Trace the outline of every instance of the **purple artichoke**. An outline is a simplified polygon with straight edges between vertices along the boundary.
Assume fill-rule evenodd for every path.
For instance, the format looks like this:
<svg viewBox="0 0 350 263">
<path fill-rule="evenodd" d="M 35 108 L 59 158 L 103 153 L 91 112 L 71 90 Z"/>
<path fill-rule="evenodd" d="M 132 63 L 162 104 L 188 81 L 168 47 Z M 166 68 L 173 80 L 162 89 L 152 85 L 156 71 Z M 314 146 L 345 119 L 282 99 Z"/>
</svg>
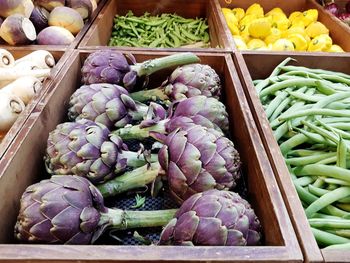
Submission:
<svg viewBox="0 0 350 263">
<path fill-rule="evenodd" d="M 134 57 L 130 54 L 125 55 L 117 51 L 111 50 L 99 50 L 89 55 L 85 61 L 82 70 L 82 80 L 85 84 L 104 83 L 123 85 L 128 90 L 132 90 L 135 86 L 139 78 L 143 76 L 148 76 L 162 69 L 186 64 L 199 62 L 199 58 L 195 55 L 191 53 L 180 53 L 165 57 L 156 59 L 148 60 L 142 63 L 137 63 Z M 132 64 L 130 65 L 125 57 L 129 58 Z"/>
<path fill-rule="evenodd" d="M 158 88 L 145 91 L 139 91 L 130 94 L 133 99 L 142 102 L 148 101 L 154 98 L 164 101 L 168 100 L 173 101 L 192 97 L 200 95 L 203 95 L 207 97 L 212 97 L 220 99 L 221 89 L 220 79 L 215 70 L 208 65 L 196 64 L 191 64 L 177 68 L 162 85 Z"/>
<path fill-rule="evenodd" d="M 132 139 L 138 139 L 147 138 L 150 136 L 149 132 L 153 131 L 164 134 L 169 133 L 174 130 L 174 123 L 176 127 L 181 127 L 181 124 L 176 124 L 186 120 L 182 117 L 187 117 L 191 123 L 203 126 L 208 128 L 215 129 L 221 132 L 227 132 L 229 128 L 228 115 L 224 104 L 214 98 L 208 98 L 204 96 L 197 96 L 189 98 L 174 103 L 170 106 L 169 111 L 168 118 L 162 120 L 159 118 L 160 114 L 158 113 L 151 115 L 156 117 L 142 121 L 140 125 L 129 126 L 113 132 L 125 140 Z M 151 102 L 149 109 L 152 109 L 156 104 Z"/>
<path fill-rule="evenodd" d="M 184 118 L 185 119 L 172 124 L 174 131 L 168 135 L 160 135 L 156 133 L 152 135 L 164 144 L 158 154 L 159 163 L 152 163 L 152 169 L 148 169 L 143 167 L 123 175 L 98 186 L 103 196 L 112 196 L 134 188 L 140 187 L 155 180 L 158 175 L 165 173 L 168 183 L 170 191 L 178 203 L 181 203 L 195 193 L 202 192 L 211 189 L 227 190 L 236 185 L 236 181 L 240 176 L 240 168 L 241 164 L 239 155 L 232 142 L 217 131 L 196 125 Z"/>
<path fill-rule="evenodd" d="M 128 93 L 122 86 L 107 84 L 92 84 L 90 85 L 84 85 L 74 92 L 70 99 L 69 105 L 68 116 L 70 120 L 75 121 L 73 120 L 88 119 L 103 124 L 110 129 L 117 127 L 123 127 L 134 120 L 142 120 L 144 115 L 146 115 L 148 108 L 147 106 L 140 103 L 135 103 L 133 99 L 130 98 Z"/>
<path fill-rule="evenodd" d="M 72 174 L 88 178 L 91 182 L 96 183 L 102 182 L 112 178 L 118 174 L 125 171 L 129 167 L 136 167 L 141 166 L 147 163 L 138 153 L 127 151 L 123 141 L 117 135 L 111 135 L 108 129 L 104 126 L 88 120 L 83 120 L 76 122 L 69 122 L 58 125 L 54 131 L 50 132 L 47 145 L 47 153 L 45 157 L 45 161 L 47 170 L 50 174 L 65 175 Z"/>
<path fill-rule="evenodd" d="M 182 245 L 219 246 L 235 246 L 256 245 L 260 243 L 261 237 L 261 226 L 259 221 L 249 203 L 237 194 L 229 191 L 210 190 L 205 192 L 196 194 L 185 201 L 176 213 L 175 218 L 170 221 L 161 234 L 159 245 Z"/>
<path fill-rule="evenodd" d="M 175 210 L 151 211 L 126 211 L 118 209 L 109 209 L 104 206 L 102 196 L 98 190 L 86 179 L 78 176 L 52 176 L 51 178 L 30 186 L 26 190 L 22 195 L 20 209 L 15 228 L 15 237 L 22 242 L 41 243 L 77 244 L 82 245 L 94 243 L 107 227 L 111 227 L 115 229 L 122 229 L 142 227 L 161 226 L 165 225 L 174 216 Z M 144 222 L 145 217 L 149 219 Z"/>
<path fill-rule="evenodd" d="M 189 125 L 188 127 L 175 130 L 166 137 L 164 144 L 158 155 L 159 162 L 167 175 L 168 182 L 170 191 L 178 202 L 181 203 L 194 194 L 211 189 L 227 190 L 235 186 L 240 176 L 240 168 L 241 164 L 239 154 L 230 140 L 220 134 L 216 134 L 201 126 L 197 125 Z"/>
</svg>

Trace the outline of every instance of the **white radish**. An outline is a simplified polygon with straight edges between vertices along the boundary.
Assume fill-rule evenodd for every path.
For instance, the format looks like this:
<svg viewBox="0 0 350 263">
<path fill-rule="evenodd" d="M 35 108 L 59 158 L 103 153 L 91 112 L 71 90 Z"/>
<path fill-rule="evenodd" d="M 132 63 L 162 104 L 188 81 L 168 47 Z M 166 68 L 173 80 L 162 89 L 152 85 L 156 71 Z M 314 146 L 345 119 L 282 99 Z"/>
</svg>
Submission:
<svg viewBox="0 0 350 263">
<path fill-rule="evenodd" d="M 34 96 L 34 95 L 38 93 L 42 87 L 42 84 L 40 80 L 34 77 L 28 76 L 27 77 L 23 77 L 19 78 L 13 82 L 1 89 L 1 92 L 6 92 L 10 94 L 14 95 L 18 97 L 23 101 L 26 106 Z"/>
<path fill-rule="evenodd" d="M 25 106 L 22 100 L 16 96 L 11 95 L 6 92 L 0 92 L 0 133 L 4 133 L 8 132 L 8 131 L 17 119 L 20 114 L 24 111 L 25 107 Z"/>
<path fill-rule="evenodd" d="M 15 61 L 14 58 L 10 52 L 4 49 L 0 49 L 0 68 L 6 67 L 10 67 L 14 66 Z"/>
<path fill-rule="evenodd" d="M 26 62 L 30 61 L 32 64 L 36 66 L 36 68 L 43 69 L 47 69 L 51 68 L 55 66 L 55 60 L 53 56 L 50 52 L 43 50 L 37 50 L 15 61 L 15 66 L 22 63 L 26 61 Z"/>
</svg>

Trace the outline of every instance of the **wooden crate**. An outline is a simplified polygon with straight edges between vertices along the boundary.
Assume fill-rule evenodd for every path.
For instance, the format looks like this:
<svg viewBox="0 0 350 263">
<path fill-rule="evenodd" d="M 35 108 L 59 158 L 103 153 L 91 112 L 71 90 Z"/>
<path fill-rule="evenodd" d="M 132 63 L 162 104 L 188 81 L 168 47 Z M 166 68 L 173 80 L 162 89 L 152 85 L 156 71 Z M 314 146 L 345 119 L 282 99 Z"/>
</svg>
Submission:
<svg viewBox="0 0 350 263">
<path fill-rule="evenodd" d="M 19 199 L 26 187 L 43 177 L 43 156 L 45 151 L 48 134 L 59 123 L 66 119 L 68 99 L 80 84 L 80 69 L 84 60 L 91 51 L 73 51 L 69 61 L 57 77 L 48 92 L 37 105 L 33 113 L 27 120 L 24 127 L 19 134 L 21 140 L 11 145 L 10 150 L 13 154 L 10 158 L 0 161 L 0 201 L 0 238 L 0 261 L 33 262 L 45 261 L 86 262 L 90 261 L 107 262 L 113 261 L 120 262 L 158 262 L 162 261 L 183 262 L 303 262 L 302 254 L 270 165 L 252 116 L 231 57 L 227 54 L 207 53 L 197 53 L 200 57 L 202 62 L 210 65 L 219 73 L 224 85 L 224 97 L 230 117 L 231 129 L 231 135 L 243 162 L 243 173 L 246 177 L 248 188 L 248 198 L 262 223 L 264 234 L 264 245 L 253 247 L 217 247 L 131 246 L 83 246 L 61 245 L 23 245 L 14 244 L 13 235 L 13 228 L 19 208 Z M 133 52 L 138 62 L 168 54 L 168 52 Z M 151 86 L 158 86 L 170 70 L 164 71 L 162 77 L 156 73 L 150 80 Z"/>
<path fill-rule="evenodd" d="M 0 143 L 0 159 L 2 158 L 6 159 L 6 152 L 11 143 L 16 141 L 17 135 L 28 117 L 34 109 L 36 105 L 40 99 L 50 86 L 53 80 L 58 73 L 61 68 L 63 67 L 64 63 L 69 56 L 70 51 L 65 53 L 65 49 L 54 49 L 50 48 L 48 51 L 53 55 L 57 63 L 51 71 L 50 76 L 44 81 L 43 86 L 39 93 L 29 102 L 24 111 L 20 114 L 18 118 L 11 128 Z M 36 50 L 35 48 L 24 48 L 20 49 L 8 49 L 16 59 L 20 58 Z"/>
<path fill-rule="evenodd" d="M 239 72 L 245 92 L 260 134 L 269 157 L 284 199 L 291 218 L 301 246 L 303 250 L 306 262 L 321 262 L 325 259 L 326 262 L 350 262 L 350 251 L 340 251 L 320 250 L 312 233 L 302 206 L 290 176 L 289 172 L 274 136 L 261 103 L 251 80 L 265 78 L 269 76 L 274 68 L 284 59 L 289 56 L 294 57 L 297 61 L 297 65 L 313 68 L 320 68 L 329 70 L 338 71 L 350 74 L 350 53 L 332 55 L 328 53 L 321 56 L 313 53 L 306 56 L 295 53 L 286 54 L 278 53 L 263 54 L 258 52 L 244 52 L 242 53 L 235 53 L 235 63 L 240 65 Z"/>
<path fill-rule="evenodd" d="M 147 12 L 155 15 L 165 13 L 174 13 L 187 18 L 193 18 L 200 17 L 207 18 L 209 29 L 211 48 L 206 49 L 200 48 L 177 48 L 173 49 L 163 48 L 155 48 L 155 50 L 172 51 L 196 51 L 200 52 L 204 50 L 212 52 L 221 52 L 224 50 L 230 50 L 229 42 L 222 28 L 223 28 L 218 17 L 218 10 L 216 9 L 213 1 L 203 0 L 194 0 L 190 1 L 184 0 L 169 1 L 149 0 L 145 1 L 141 0 L 126 1 L 120 0 L 109 0 L 96 19 L 81 42 L 78 48 L 89 48 L 98 49 L 107 47 L 112 31 L 115 14 L 124 15 L 130 10 L 136 15 L 140 16 Z M 123 47 L 113 47 L 111 48 L 137 50 L 149 50 L 149 48 Z"/>
<path fill-rule="evenodd" d="M 319 14 L 318 19 L 321 22 L 326 25 L 329 30 L 334 43 L 340 45 L 346 52 L 350 52 L 350 41 L 348 41 L 350 35 L 350 31 L 340 20 L 335 18 L 314 0 L 298 0 L 290 1 L 268 0 L 247 0 L 243 1 L 231 0 L 217 0 L 216 5 L 216 9 L 221 9 L 221 7 L 226 7 L 231 8 L 240 7 L 246 10 L 251 4 L 255 3 L 259 3 L 263 7 L 265 12 L 267 12 L 275 7 L 279 7 L 288 15 L 295 11 L 304 11 L 308 9 L 317 9 Z M 222 12 L 218 12 L 220 21 L 223 25 L 223 29 L 230 43 L 230 47 L 235 51 L 237 51 L 232 35 L 228 27 Z M 304 53 L 308 54 L 312 52 L 295 52 L 298 53 Z M 263 53 L 266 51 L 260 51 Z"/>
<path fill-rule="evenodd" d="M 61 48 L 70 49 L 75 49 L 83 38 L 97 16 L 105 4 L 107 0 L 100 0 L 100 1 L 96 9 L 93 13 L 90 19 L 86 22 L 85 22 L 84 26 L 80 32 L 76 35 L 74 41 L 69 45 L 42 45 L 34 44 L 30 45 L 12 46 L 9 45 L 4 41 L 0 38 L 0 48 L 8 49 L 12 49 L 25 50 L 28 48 L 38 50 L 44 49 L 42 50 L 63 49 Z"/>
</svg>

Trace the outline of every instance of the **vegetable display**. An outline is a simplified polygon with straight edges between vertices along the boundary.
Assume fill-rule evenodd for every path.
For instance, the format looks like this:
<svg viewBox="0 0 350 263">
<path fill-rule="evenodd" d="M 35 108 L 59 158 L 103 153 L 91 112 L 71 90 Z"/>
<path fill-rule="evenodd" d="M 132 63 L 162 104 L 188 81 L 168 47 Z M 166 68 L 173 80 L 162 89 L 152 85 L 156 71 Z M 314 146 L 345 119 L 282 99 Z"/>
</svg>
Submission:
<svg viewBox="0 0 350 263">
<path fill-rule="evenodd" d="M 84 85 L 87 68 L 85 64 L 82 69 L 83 84 L 71 97 L 68 115 L 72 121 L 59 124 L 49 134 L 44 162 L 51 177 L 28 187 L 22 196 L 20 209 L 15 227 L 15 236 L 20 242 L 75 244 L 92 244 L 106 232 L 110 231 L 152 227 L 165 227 L 154 245 L 206 245 L 229 246 L 259 245 L 262 241 L 262 231 L 260 223 L 249 203 L 238 194 L 230 191 L 236 189 L 242 175 L 242 164 L 239 153 L 230 139 L 223 135 L 228 132 L 228 115 L 224 105 L 208 91 L 208 97 L 194 92 L 188 98 L 174 99 L 170 105 L 149 100 L 142 104 L 132 99 L 120 77 L 118 84 L 102 83 Z M 193 53 L 186 53 L 187 59 L 173 63 L 174 59 L 185 55 L 179 54 L 134 64 L 141 68 L 145 65 L 153 68 L 158 60 L 169 67 L 178 66 L 170 76 L 182 75 L 178 80 L 185 89 L 209 90 L 217 95 L 221 92 L 220 79 L 214 70 L 208 66 L 197 64 L 183 65 L 200 61 Z M 123 76 L 134 69 L 118 51 L 110 51 L 92 53 L 95 63 L 87 59 L 92 74 L 101 75 L 97 65 L 109 68 Z M 139 211 L 135 211 L 143 208 L 145 199 L 137 189 L 150 189 L 145 193 L 154 196 L 158 194 L 167 195 L 180 209 Z M 112 209 L 104 207 L 104 199 L 117 200 L 121 197 L 130 196 L 136 192 L 136 204 L 127 209 Z M 140 143 L 136 150 L 130 136 L 123 136 L 131 125 L 137 127 L 132 139 L 136 140 Z M 136 83 L 135 88 L 147 88 L 148 82 Z M 119 65 L 127 65 L 127 70 L 119 72 Z M 208 74 L 203 73 L 199 68 L 203 68 Z"/>
<path fill-rule="evenodd" d="M 113 32 L 108 46 L 148 47 L 153 48 L 161 47 L 165 48 L 188 47 L 208 47 L 210 43 L 207 20 L 202 18 L 196 18 L 194 19 L 181 17 L 175 14 L 163 14 L 156 16 L 152 16 L 148 13 L 146 13 L 142 16 L 138 17 L 133 15 L 133 14 L 130 10 L 125 16 L 117 15 L 114 20 Z"/>
<path fill-rule="evenodd" d="M 0 36 L 8 45 L 25 45 L 29 44 L 50 45 L 67 45 L 71 44 L 84 25 L 84 20 L 90 19 L 93 12 L 98 6 L 95 0 L 62 1 L 54 0 L 47 1 L 37 0 L 1 0 L 0 3 L 1 8 L 0 13 Z"/>
<path fill-rule="evenodd" d="M 288 17 L 281 8 L 276 7 L 266 13 L 259 3 L 255 3 L 245 10 L 241 8 L 221 8 L 229 29 L 235 42 L 236 47 L 241 50 L 261 50 L 284 51 L 298 51 L 321 52 L 344 52 L 342 48 L 334 43 L 329 34 L 329 30 L 325 25 L 318 21 L 318 11 L 315 9 L 310 9 L 302 12 L 298 11 L 292 12 Z"/>
<path fill-rule="evenodd" d="M 286 65 L 293 59 L 287 58 L 275 69 L 267 79 L 261 80 L 255 80 L 256 88 L 283 156 L 288 167 L 296 189 L 301 200 L 314 235 L 320 247 L 326 247 L 350 242 L 348 221 L 350 217 L 350 191 L 349 152 L 350 146 L 349 141 L 350 135 L 349 130 L 350 112 L 349 107 L 350 85 L 350 75 L 342 73 L 319 69 L 313 69 L 300 66 Z"/>
<path fill-rule="evenodd" d="M 24 111 L 25 107 L 41 89 L 43 80 L 50 75 L 51 68 L 55 65 L 55 60 L 50 52 L 42 50 L 35 51 L 19 59 L 15 60 L 11 53 L 4 49 L 0 49 L 0 99 L 1 103 L 0 114 L 0 141 L 10 129 L 17 119 L 20 114 Z"/>
</svg>

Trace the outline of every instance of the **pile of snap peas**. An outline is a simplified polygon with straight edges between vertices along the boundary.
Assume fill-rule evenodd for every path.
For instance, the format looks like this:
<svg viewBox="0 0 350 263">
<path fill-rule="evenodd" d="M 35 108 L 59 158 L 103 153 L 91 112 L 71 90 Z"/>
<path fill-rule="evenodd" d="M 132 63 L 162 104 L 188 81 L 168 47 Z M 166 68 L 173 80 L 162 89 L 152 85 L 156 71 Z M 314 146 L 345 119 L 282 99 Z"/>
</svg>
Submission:
<svg viewBox="0 0 350 263">
<path fill-rule="evenodd" d="M 124 16 L 116 15 L 114 21 L 114 25 L 111 38 L 108 46 L 150 47 L 153 48 L 160 47 L 167 48 L 186 47 L 209 47 L 209 37 L 207 20 L 202 18 L 197 18 L 193 19 L 189 18 L 184 18 L 174 14 L 164 14 L 156 16 L 152 16 L 148 13 L 138 17 L 133 15 L 134 14 L 130 11 Z"/>
<path fill-rule="evenodd" d="M 338 72 L 288 65 L 292 58 L 287 58 L 276 67 L 268 78 L 261 80 L 254 80 L 254 84 L 274 134 L 284 158 L 303 206 L 313 233 L 320 247 L 350 249 L 350 243 L 350 94 L 350 75 Z"/>
</svg>

